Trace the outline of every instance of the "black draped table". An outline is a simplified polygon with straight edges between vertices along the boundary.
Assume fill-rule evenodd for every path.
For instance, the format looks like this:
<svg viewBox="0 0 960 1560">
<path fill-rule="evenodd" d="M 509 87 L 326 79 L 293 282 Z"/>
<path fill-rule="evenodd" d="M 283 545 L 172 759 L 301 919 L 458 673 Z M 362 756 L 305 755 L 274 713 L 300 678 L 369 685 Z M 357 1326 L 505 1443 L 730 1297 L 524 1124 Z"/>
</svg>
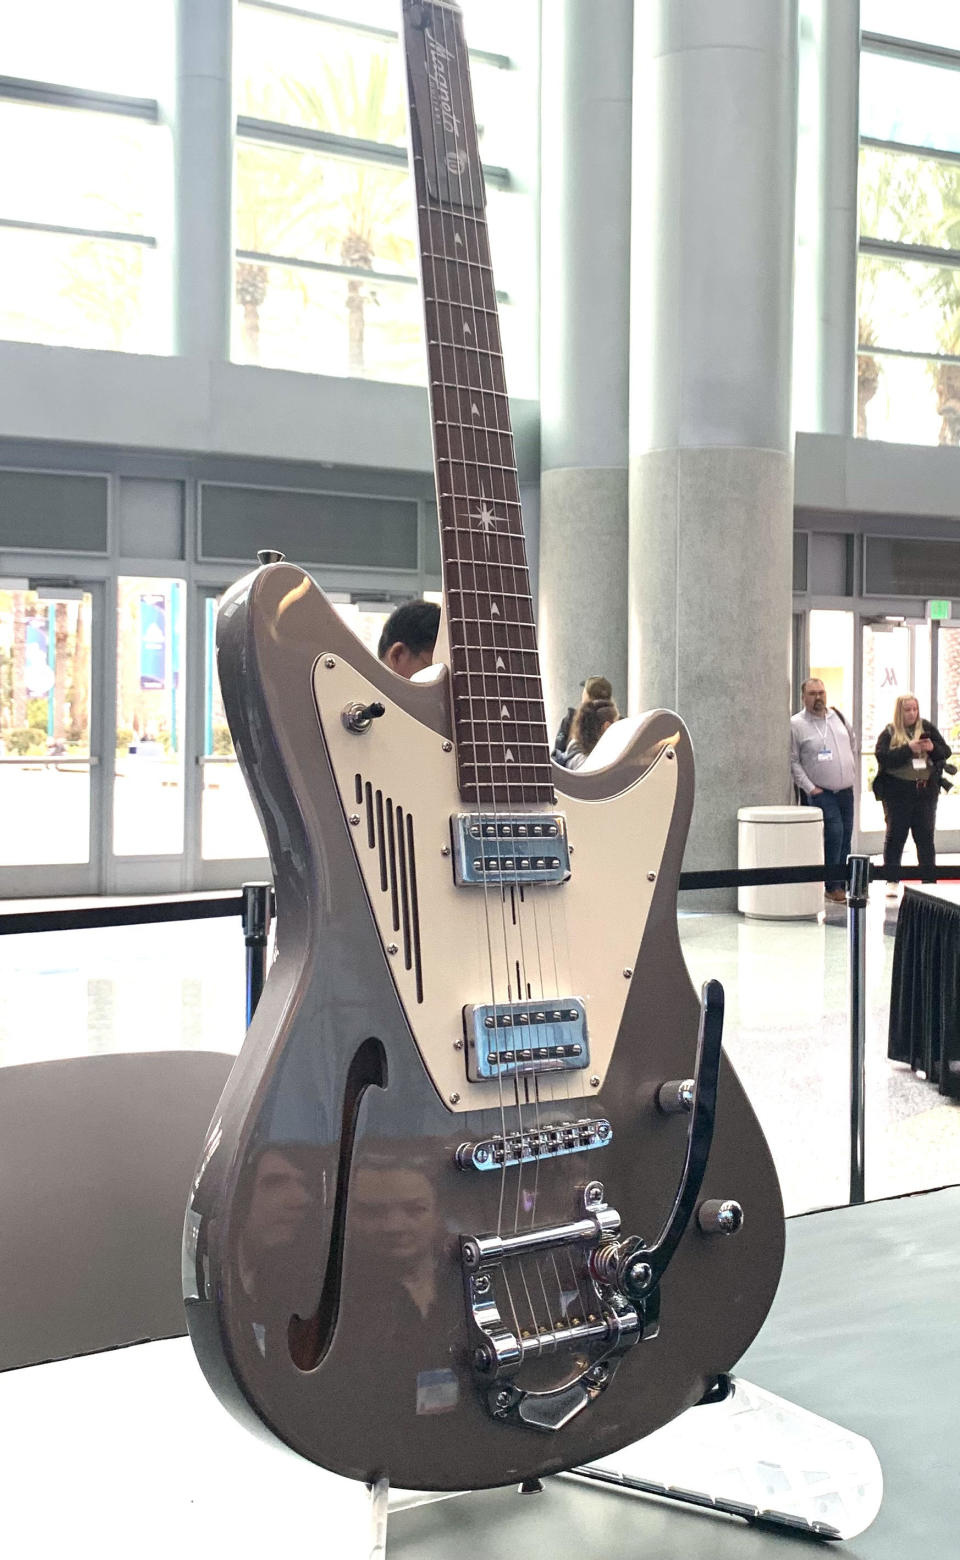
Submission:
<svg viewBox="0 0 960 1560">
<path fill-rule="evenodd" d="M 960 1098 L 960 884 L 906 887 L 899 914 L 894 949 L 887 1056 L 923 1072 L 946 1095 Z"/>
</svg>

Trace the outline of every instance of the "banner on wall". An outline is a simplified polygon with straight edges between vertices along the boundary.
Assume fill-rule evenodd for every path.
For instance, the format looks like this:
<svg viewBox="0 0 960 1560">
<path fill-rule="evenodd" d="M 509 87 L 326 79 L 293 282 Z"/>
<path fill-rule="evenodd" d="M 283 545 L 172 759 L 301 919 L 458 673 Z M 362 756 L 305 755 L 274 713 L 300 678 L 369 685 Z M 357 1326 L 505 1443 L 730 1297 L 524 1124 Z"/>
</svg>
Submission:
<svg viewBox="0 0 960 1560">
<path fill-rule="evenodd" d="M 163 593 L 140 594 L 139 605 L 140 689 L 144 691 L 163 691 L 166 686 L 166 657 L 167 647 L 166 598 Z"/>
<path fill-rule="evenodd" d="M 48 698 L 55 679 L 54 671 L 49 664 L 49 652 L 50 638 L 46 618 L 32 617 L 26 621 L 24 679 L 27 698 Z"/>
</svg>

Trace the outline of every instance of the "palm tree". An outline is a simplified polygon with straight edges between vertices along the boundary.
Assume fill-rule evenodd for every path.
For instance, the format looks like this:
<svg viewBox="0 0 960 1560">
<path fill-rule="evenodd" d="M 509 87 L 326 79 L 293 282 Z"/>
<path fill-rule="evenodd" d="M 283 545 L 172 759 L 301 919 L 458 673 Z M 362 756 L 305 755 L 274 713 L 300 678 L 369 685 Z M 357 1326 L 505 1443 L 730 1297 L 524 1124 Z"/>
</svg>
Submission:
<svg viewBox="0 0 960 1560">
<path fill-rule="evenodd" d="M 861 147 L 859 195 L 860 231 L 872 237 L 903 236 L 917 231 L 929 213 L 931 196 L 928 159 Z M 899 258 L 860 253 L 858 267 L 858 339 L 857 388 L 857 435 L 864 438 L 867 433 L 867 407 L 878 391 L 883 366 L 877 357 L 861 350 L 881 343 L 876 321 L 882 310 L 881 300 L 884 281 L 892 275 L 906 276 L 905 263 Z"/>
<path fill-rule="evenodd" d="M 370 163 L 344 158 L 338 165 L 339 179 L 328 179 L 311 154 L 246 149 L 238 165 L 238 222 L 242 247 L 263 252 L 286 252 L 335 255 L 340 264 L 354 271 L 373 271 L 377 260 L 409 266 L 413 258 L 412 228 L 406 219 L 410 204 L 408 180 Z M 285 104 L 273 92 L 268 95 L 270 112 L 279 119 L 293 118 L 297 124 L 366 141 L 394 144 L 404 135 L 405 110 L 393 77 L 395 42 L 371 53 L 361 69 L 352 54 L 336 61 L 320 59 L 317 84 L 286 76 L 279 85 Z M 369 306 L 379 303 L 376 286 L 354 275 L 345 280 L 349 369 L 355 373 L 363 373 L 366 316 Z M 244 332 L 249 344 L 259 336 L 259 311 L 266 297 L 269 273 L 252 285 L 244 279 Z"/>
</svg>

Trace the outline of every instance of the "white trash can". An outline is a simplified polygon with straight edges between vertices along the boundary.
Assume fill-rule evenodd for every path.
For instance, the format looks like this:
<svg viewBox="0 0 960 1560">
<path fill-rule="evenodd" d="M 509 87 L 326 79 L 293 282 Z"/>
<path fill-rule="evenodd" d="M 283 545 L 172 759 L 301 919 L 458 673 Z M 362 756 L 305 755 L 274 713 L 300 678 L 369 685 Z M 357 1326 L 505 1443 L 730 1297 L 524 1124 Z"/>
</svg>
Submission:
<svg viewBox="0 0 960 1560">
<path fill-rule="evenodd" d="M 744 807 L 738 810 L 738 867 L 744 869 L 823 865 L 823 814 L 818 807 L 796 805 Z M 776 919 L 816 918 L 823 905 L 823 882 L 766 885 L 738 888 L 738 910 L 748 917 Z"/>
</svg>

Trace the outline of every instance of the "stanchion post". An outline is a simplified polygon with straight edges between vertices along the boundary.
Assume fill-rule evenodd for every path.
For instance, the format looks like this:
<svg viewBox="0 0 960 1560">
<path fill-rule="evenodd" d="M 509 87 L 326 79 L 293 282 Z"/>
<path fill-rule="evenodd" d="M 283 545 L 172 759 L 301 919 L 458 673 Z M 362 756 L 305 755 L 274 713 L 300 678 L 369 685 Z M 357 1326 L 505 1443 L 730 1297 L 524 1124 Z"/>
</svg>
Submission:
<svg viewBox="0 0 960 1560">
<path fill-rule="evenodd" d="M 850 855 L 847 862 L 848 873 L 847 890 L 848 916 L 851 1060 L 850 1079 L 850 1181 L 849 1200 L 851 1204 L 862 1204 L 865 1199 L 865 1060 L 866 1038 L 866 921 L 871 865 L 869 856 Z"/>
<path fill-rule="evenodd" d="M 268 882 L 243 884 L 243 926 L 246 949 L 246 1021 L 248 1028 L 258 1004 L 266 976 L 266 955 L 270 922 L 270 908 L 271 886 Z"/>
</svg>

